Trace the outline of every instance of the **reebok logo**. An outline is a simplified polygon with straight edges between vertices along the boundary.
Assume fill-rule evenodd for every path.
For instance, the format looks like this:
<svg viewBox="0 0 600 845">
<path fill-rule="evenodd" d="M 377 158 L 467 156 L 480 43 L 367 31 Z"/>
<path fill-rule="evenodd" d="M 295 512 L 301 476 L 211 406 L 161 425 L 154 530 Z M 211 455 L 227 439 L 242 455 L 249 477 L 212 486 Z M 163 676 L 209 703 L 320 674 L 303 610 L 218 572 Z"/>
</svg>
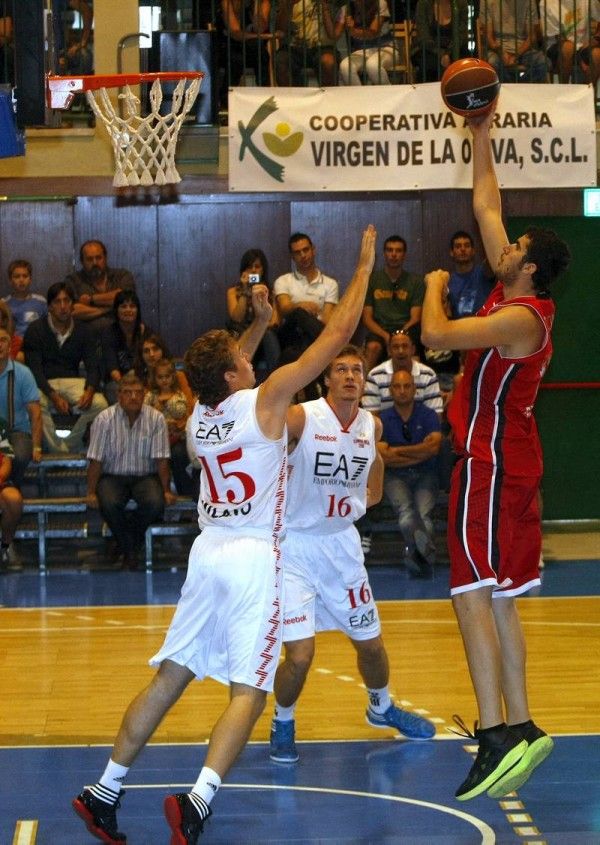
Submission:
<svg viewBox="0 0 600 845">
<path fill-rule="evenodd" d="M 315 433 L 314 438 L 315 436 L 315 440 L 317 440 L 329 442 L 337 442 L 337 437 L 333 435 L 322 435 Z"/>
<path fill-rule="evenodd" d="M 307 621 L 307 617 L 306 614 L 302 614 L 304 615 L 292 617 L 288 619 L 284 619 L 284 623 L 282 624 L 286 625 L 298 623 Z"/>
</svg>

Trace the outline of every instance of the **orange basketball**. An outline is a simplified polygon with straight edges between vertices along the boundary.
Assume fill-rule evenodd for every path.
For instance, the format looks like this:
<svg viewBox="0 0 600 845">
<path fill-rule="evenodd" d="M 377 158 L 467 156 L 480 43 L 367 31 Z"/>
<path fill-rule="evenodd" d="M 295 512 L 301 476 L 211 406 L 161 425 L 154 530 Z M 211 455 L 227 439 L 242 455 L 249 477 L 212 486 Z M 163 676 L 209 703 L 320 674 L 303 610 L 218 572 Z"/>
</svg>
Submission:
<svg viewBox="0 0 600 845">
<path fill-rule="evenodd" d="M 486 114 L 493 106 L 498 96 L 500 89 L 500 84 L 497 73 L 491 65 L 483 60 L 472 58 L 464 58 L 454 62 L 447 67 L 441 79 L 441 95 L 447 107 L 456 114 L 463 116 L 474 116 Z"/>
</svg>

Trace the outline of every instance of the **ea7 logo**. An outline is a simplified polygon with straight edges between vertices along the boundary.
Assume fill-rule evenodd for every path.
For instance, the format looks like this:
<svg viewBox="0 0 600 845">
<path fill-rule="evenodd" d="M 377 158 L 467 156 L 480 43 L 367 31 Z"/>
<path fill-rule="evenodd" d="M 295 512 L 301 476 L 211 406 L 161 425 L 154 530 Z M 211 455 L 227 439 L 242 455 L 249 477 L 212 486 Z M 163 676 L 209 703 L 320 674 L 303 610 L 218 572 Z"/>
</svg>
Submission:
<svg viewBox="0 0 600 845">
<path fill-rule="evenodd" d="M 224 423 L 207 425 L 201 422 L 194 437 L 199 440 L 215 442 L 222 442 L 228 438 L 233 428 L 235 423 L 234 421 Z"/>
</svg>

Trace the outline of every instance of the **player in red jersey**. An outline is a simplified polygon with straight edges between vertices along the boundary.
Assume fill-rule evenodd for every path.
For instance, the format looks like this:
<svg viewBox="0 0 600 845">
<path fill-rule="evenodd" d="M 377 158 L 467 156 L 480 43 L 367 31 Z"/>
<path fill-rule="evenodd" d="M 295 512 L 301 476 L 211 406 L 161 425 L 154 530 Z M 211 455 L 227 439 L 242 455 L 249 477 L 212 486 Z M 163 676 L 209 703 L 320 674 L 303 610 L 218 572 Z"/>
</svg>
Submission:
<svg viewBox="0 0 600 845">
<path fill-rule="evenodd" d="M 427 288 L 422 319 L 422 341 L 431 348 L 468 349 L 464 376 L 449 413 L 460 457 L 452 477 L 448 522 L 448 539 L 451 561 L 451 593 L 479 709 L 479 728 L 475 732 L 480 751 L 468 775 L 455 794 L 460 801 L 485 793 L 496 799 L 521 786 L 552 749 L 553 742 L 530 718 L 526 685 L 526 647 L 514 598 L 540 583 L 538 565 L 542 541 L 537 496 L 542 470 L 542 455 L 532 410 L 540 382 L 552 354 L 551 330 L 555 310 L 547 288 L 569 263 L 569 249 L 551 230 L 532 228 L 510 244 L 502 221 L 501 201 L 493 164 L 489 136 L 493 114 L 469 120 L 473 138 L 473 205 L 490 266 L 495 269 L 498 283 L 477 315 L 455 321 L 447 320 L 444 304 L 449 274 L 438 269 L 426 277 Z"/>
</svg>

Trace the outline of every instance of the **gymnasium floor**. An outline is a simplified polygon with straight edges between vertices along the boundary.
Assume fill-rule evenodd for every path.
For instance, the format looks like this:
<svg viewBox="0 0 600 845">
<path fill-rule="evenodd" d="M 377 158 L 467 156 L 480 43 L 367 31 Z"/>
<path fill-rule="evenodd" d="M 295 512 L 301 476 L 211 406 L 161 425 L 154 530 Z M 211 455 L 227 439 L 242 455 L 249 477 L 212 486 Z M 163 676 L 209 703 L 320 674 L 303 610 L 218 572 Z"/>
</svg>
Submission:
<svg viewBox="0 0 600 845">
<path fill-rule="evenodd" d="M 380 608 L 392 670 L 392 690 L 405 707 L 428 713 L 438 726 L 437 740 L 420 744 L 394 739 L 392 732 L 372 730 L 363 720 L 365 702 L 349 645 L 336 633 L 320 635 L 314 667 L 296 715 L 301 758 L 296 767 L 270 763 L 266 743 L 272 704 L 270 700 L 252 738 L 214 803 L 215 814 L 200 841 L 215 843 L 328 843 L 406 843 L 410 845 L 467 845 L 471 843 L 526 843 L 530 845 L 600 845 L 600 554 L 598 534 L 548 535 L 545 540 L 546 567 L 540 594 L 520 601 L 529 647 L 532 710 L 537 720 L 555 737 L 555 752 L 519 793 L 499 802 L 485 797 L 459 804 L 452 794 L 471 764 L 469 744 L 447 732 L 455 712 L 471 723 L 476 715 L 461 646 L 447 596 L 447 567 L 439 566 L 430 580 L 414 580 L 395 565 L 372 566 L 370 577 Z M 153 574 L 95 572 L 53 564 L 49 575 L 41 579 L 33 569 L 0 576 L 0 845 L 86 845 L 93 842 L 68 805 L 83 783 L 94 782 L 103 767 L 123 708 L 151 674 L 145 662 L 161 642 L 185 572 L 166 568 Z M 191 786 L 204 757 L 209 729 L 225 698 L 224 688 L 210 681 L 191 685 L 132 769 L 119 819 L 131 845 L 160 845 L 170 839 L 161 811 L 164 794 Z"/>
</svg>

